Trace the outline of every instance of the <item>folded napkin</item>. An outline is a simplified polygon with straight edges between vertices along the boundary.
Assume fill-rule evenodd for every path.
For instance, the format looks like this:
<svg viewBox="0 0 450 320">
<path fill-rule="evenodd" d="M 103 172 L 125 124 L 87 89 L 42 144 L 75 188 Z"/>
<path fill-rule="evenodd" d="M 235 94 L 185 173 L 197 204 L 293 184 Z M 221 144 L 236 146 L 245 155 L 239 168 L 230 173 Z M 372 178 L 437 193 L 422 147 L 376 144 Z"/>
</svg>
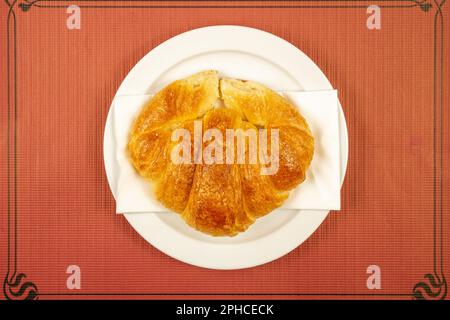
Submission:
<svg viewBox="0 0 450 320">
<path fill-rule="evenodd" d="M 284 96 L 297 106 L 309 125 L 315 140 L 315 150 L 313 159 L 304 182 L 292 191 L 290 196 L 281 209 L 309 209 L 340 210 L 340 155 L 338 109 L 337 90 L 325 90 L 325 91 L 291 92 L 281 92 Z M 151 95 L 116 96 L 113 106 L 113 119 L 116 150 L 115 150 L 118 172 L 118 176 L 116 195 L 116 213 L 146 212 L 168 212 L 169 210 L 160 204 L 153 196 L 149 182 L 145 181 L 135 170 L 128 159 L 126 150 L 130 129 L 133 121 L 146 101 L 150 99 Z"/>
</svg>

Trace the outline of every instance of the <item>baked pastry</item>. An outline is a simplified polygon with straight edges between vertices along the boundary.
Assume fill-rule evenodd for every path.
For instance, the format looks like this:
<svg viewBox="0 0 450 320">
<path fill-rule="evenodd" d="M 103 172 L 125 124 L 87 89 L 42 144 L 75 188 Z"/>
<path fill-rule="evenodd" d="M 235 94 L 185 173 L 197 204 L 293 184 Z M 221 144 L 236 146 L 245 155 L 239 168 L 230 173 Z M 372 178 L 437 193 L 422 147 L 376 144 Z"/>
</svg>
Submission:
<svg viewBox="0 0 450 320">
<path fill-rule="evenodd" d="M 233 236 L 246 230 L 257 218 L 265 215 L 282 205 L 289 195 L 289 191 L 304 181 L 306 172 L 312 160 L 314 151 L 314 140 L 308 125 L 296 108 L 288 100 L 264 86 L 255 82 L 227 78 L 219 79 L 217 71 L 204 71 L 174 82 L 162 89 L 145 105 L 132 126 L 128 146 L 128 151 L 131 162 L 139 174 L 150 182 L 157 199 L 166 207 L 178 213 L 192 227 L 202 232 L 215 236 Z M 217 158 L 230 154 L 232 159 L 238 158 L 239 146 L 243 155 L 244 162 L 217 161 L 213 163 L 198 160 L 203 154 L 194 148 L 189 149 L 191 162 L 175 162 L 171 157 L 175 147 L 180 142 L 172 140 L 172 133 L 177 129 L 183 129 L 188 133 L 189 145 L 195 145 L 195 127 L 199 120 L 202 131 L 207 133 L 209 128 L 216 130 L 216 140 L 203 138 L 200 143 L 200 150 L 207 149 L 212 140 L 216 143 L 212 154 Z M 229 130 L 256 131 L 263 128 L 267 130 L 267 149 L 271 149 L 271 155 L 264 151 L 259 140 L 256 149 L 260 156 L 254 161 L 249 161 L 256 148 L 247 139 L 240 145 L 237 134 L 225 143 L 219 143 L 218 136 L 226 137 Z M 276 163 L 277 170 L 269 174 L 261 174 L 269 165 L 267 157 L 273 155 L 272 149 L 275 140 L 278 145 L 278 157 L 273 159 Z M 274 134 L 276 128 L 278 141 L 273 139 Z"/>
</svg>

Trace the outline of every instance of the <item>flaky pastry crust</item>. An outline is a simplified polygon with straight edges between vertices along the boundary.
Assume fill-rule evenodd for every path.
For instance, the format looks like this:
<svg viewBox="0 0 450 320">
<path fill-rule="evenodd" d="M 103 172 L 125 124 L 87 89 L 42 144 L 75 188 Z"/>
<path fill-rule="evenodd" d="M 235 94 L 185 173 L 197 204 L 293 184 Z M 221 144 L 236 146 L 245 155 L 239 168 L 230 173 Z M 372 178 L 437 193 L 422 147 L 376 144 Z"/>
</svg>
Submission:
<svg viewBox="0 0 450 320">
<path fill-rule="evenodd" d="M 244 231 L 258 218 L 267 214 L 282 205 L 289 195 L 289 191 L 304 181 L 306 173 L 314 155 L 314 140 L 308 125 L 297 109 L 285 98 L 259 83 L 227 78 L 220 79 L 216 71 L 211 70 L 198 73 L 170 84 L 157 93 L 144 107 L 134 122 L 129 137 L 128 150 L 130 161 L 139 174 L 150 182 L 157 199 L 166 207 L 178 213 L 192 227 L 202 232 L 215 236 L 233 236 Z M 177 142 L 171 141 L 171 135 L 174 129 L 183 128 L 189 131 L 193 140 L 195 120 L 201 120 L 203 131 L 212 128 L 217 128 L 225 135 L 225 129 L 255 129 L 262 128 L 279 130 L 279 154 L 278 171 L 272 175 L 261 175 L 261 169 L 264 164 L 259 161 L 255 163 L 213 164 L 198 163 L 176 164 L 170 160 L 170 153 Z M 246 143 L 245 148 L 246 157 L 250 147 Z"/>
</svg>

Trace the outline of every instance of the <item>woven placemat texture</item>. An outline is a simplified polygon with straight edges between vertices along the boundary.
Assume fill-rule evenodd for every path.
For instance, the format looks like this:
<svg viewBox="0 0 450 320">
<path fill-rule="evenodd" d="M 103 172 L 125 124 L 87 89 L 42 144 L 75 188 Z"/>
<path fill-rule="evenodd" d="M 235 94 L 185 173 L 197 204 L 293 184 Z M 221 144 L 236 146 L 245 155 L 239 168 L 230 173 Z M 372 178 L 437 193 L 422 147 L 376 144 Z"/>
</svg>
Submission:
<svg viewBox="0 0 450 320">
<path fill-rule="evenodd" d="M 445 296 L 444 276 L 448 275 L 449 223 L 449 131 L 448 90 L 450 70 L 448 66 L 449 42 L 441 36 L 449 15 L 448 7 L 428 0 L 421 4 L 414 1 L 290 1 L 283 2 L 263 1 L 196 1 L 158 2 L 80 1 L 81 29 L 67 29 L 69 2 L 39 1 L 31 6 L 28 2 L 8 0 L 0 3 L 0 276 L 5 285 L 4 298 L 40 298 L 135 297 L 162 298 L 172 295 L 191 295 L 195 297 L 216 297 L 208 294 L 236 294 L 267 298 L 283 295 L 287 298 L 429 298 Z M 103 130 L 112 98 L 127 73 L 143 56 L 160 43 L 182 32 L 210 25 L 243 25 L 268 31 L 292 43 L 308 55 L 323 71 L 337 90 L 346 118 L 349 135 L 349 162 L 342 193 L 342 211 L 331 214 L 315 233 L 297 249 L 276 261 L 250 269 L 230 271 L 207 270 L 176 261 L 153 247 L 138 235 L 121 215 L 116 215 L 114 199 L 109 189 L 103 166 Z M 368 4 L 381 6 L 381 30 L 370 30 L 367 26 Z M 78 265 L 81 270 L 81 289 L 69 290 L 66 285 L 68 265 Z M 367 267 L 377 264 L 381 271 L 381 289 L 367 288 Z"/>
</svg>

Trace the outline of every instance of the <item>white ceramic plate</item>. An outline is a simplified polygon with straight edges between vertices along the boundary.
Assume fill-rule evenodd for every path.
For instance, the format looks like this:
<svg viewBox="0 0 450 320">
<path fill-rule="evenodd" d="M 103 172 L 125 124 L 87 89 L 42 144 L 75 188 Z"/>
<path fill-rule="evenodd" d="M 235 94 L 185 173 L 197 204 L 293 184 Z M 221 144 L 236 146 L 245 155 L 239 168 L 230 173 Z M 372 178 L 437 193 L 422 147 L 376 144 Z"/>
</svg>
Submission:
<svg viewBox="0 0 450 320">
<path fill-rule="evenodd" d="M 140 60 L 125 78 L 115 95 L 145 94 L 154 93 L 172 81 L 206 69 L 214 69 L 227 76 L 258 81 L 277 91 L 300 90 L 325 90 L 332 89 L 332 85 L 313 61 L 297 48 L 288 42 L 272 34 L 256 29 L 238 26 L 214 26 L 192 30 L 176 36 L 159 45 Z M 315 231 L 328 215 L 328 211 L 288 210 L 276 210 L 270 214 L 259 219 L 245 232 L 233 238 L 207 236 L 187 226 L 178 214 L 168 213 L 139 213 L 125 214 L 126 219 L 137 232 L 152 245 L 173 258 L 197 266 L 215 269 L 237 269 L 257 266 L 274 260 L 290 252 L 302 243 Z M 115 176 L 117 172 L 114 159 L 114 145 L 111 111 L 106 120 L 104 139 L 104 164 L 111 191 L 115 194 Z M 343 112 L 340 106 L 341 182 L 345 176 L 348 153 L 348 142 L 347 129 Z"/>
</svg>

